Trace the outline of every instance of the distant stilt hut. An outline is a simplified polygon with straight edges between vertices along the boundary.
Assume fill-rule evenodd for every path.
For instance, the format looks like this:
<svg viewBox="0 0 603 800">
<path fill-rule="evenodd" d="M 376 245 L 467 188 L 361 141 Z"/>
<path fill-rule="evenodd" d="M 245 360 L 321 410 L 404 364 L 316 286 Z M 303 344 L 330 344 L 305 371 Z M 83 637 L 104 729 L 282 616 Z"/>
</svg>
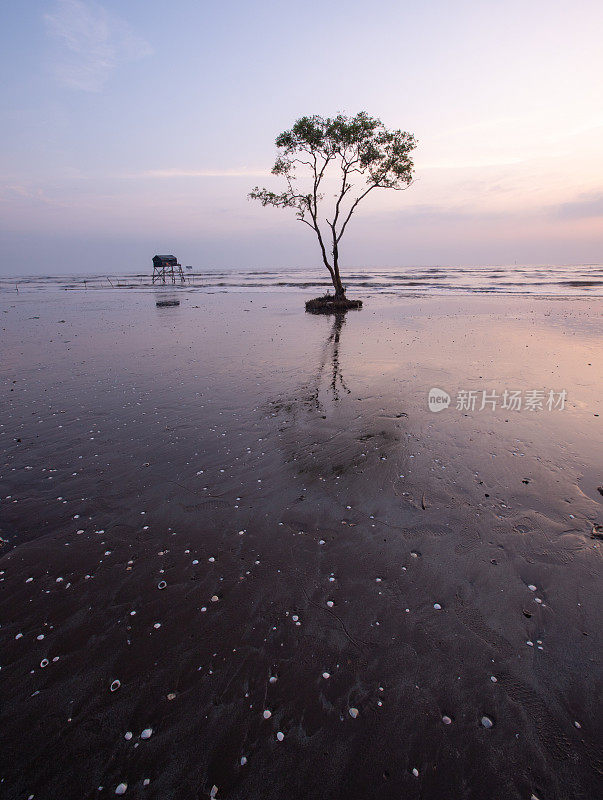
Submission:
<svg viewBox="0 0 603 800">
<path fill-rule="evenodd" d="M 153 258 L 153 272 L 152 283 L 170 283 L 175 284 L 179 281 L 185 284 L 185 277 L 181 265 L 174 255 L 155 255 Z"/>
</svg>

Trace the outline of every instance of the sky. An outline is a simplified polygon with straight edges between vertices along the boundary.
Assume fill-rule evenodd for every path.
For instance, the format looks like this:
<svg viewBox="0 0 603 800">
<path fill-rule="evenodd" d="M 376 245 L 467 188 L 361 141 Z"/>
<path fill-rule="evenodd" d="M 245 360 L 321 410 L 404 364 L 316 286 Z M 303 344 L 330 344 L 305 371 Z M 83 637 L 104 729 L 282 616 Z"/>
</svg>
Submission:
<svg viewBox="0 0 603 800">
<path fill-rule="evenodd" d="M 474 264 L 574 264 L 603 263 L 603 3 L 599 0 L 427 0 L 413 1 L 308 0 L 303 3 L 178 0 L 28 0 L 24 4 L 3 1 L 0 40 L 2 124 L 0 128 L 0 273 L 7 275 L 124 272 L 149 270 L 154 253 L 175 253 L 181 262 L 201 268 L 271 268 L 319 266 L 319 251 L 312 232 L 288 210 L 263 208 L 246 197 L 257 183 L 277 190 L 280 181 L 269 173 L 276 155 L 275 137 L 302 115 L 366 112 L 416 136 L 415 181 L 407 191 L 376 191 L 361 205 L 342 243 L 341 264 L 353 267 Z"/>
</svg>

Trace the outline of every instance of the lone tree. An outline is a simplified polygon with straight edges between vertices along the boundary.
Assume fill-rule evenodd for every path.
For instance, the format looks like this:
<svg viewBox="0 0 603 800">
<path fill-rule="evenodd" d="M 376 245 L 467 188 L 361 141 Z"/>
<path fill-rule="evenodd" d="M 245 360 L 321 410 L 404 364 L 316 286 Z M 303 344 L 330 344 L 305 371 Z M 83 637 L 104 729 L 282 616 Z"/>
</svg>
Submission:
<svg viewBox="0 0 603 800">
<path fill-rule="evenodd" d="M 320 305 L 338 308 L 359 307 L 362 302 L 347 300 L 341 279 L 339 266 L 340 242 L 351 218 L 360 202 L 374 189 L 406 189 L 412 182 L 413 161 L 410 156 L 417 143 L 412 134 L 399 130 L 389 131 L 380 120 L 371 117 L 364 111 L 353 117 L 338 115 L 332 119 L 315 116 L 298 118 L 291 129 L 280 134 L 276 140 L 278 155 L 271 173 L 285 178 L 287 188 L 280 193 L 257 187 L 249 194 L 250 198 L 259 200 L 263 206 L 295 209 L 297 218 L 311 228 L 317 236 L 323 261 L 330 274 L 336 297 L 326 296 L 307 303 L 308 310 L 320 310 Z M 333 198 L 330 203 L 325 200 L 325 190 Z"/>
</svg>

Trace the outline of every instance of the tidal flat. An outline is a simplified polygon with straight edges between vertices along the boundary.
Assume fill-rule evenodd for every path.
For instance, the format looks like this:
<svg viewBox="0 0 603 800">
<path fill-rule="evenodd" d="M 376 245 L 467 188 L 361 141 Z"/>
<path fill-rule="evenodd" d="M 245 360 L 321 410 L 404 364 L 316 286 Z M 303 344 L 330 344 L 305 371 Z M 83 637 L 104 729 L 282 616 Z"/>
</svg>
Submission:
<svg viewBox="0 0 603 800">
<path fill-rule="evenodd" d="M 364 309 L 336 317 L 305 315 L 303 291 L 198 294 L 181 288 L 178 307 L 157 308 L 161 291 L 110 290 L 1 294 L 0 567 L 0 793 L 5 800 L 109 798 L 280 800 L 400 800 L 594 800 L 602 791 L 601 658 L 602 449 L 601 298 L 479 296 L 367 297 Z M 450 395 L 450 405 L 435 414 L 427 405 L 433 387 Z M 522 408 L 503 407 L 504 391 L 521 396 Z"/>
</svg>

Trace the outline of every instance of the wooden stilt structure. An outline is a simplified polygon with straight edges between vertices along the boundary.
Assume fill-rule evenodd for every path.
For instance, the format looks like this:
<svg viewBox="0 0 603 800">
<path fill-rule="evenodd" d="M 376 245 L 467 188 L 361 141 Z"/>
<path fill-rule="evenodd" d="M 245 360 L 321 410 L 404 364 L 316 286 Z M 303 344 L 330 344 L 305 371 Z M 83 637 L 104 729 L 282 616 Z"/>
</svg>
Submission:
<svg viewBox="0 0 603 800">
<path fill-rule="evenodd" d="M 153 271 L 152 284 L 160 283 L 164 284 L 168 283 L 175 284 L 178 282 L 185 283 L 185 276 L 181 265 L 174 255 L 155 255 L 153 258 Z"/>
</svg>

